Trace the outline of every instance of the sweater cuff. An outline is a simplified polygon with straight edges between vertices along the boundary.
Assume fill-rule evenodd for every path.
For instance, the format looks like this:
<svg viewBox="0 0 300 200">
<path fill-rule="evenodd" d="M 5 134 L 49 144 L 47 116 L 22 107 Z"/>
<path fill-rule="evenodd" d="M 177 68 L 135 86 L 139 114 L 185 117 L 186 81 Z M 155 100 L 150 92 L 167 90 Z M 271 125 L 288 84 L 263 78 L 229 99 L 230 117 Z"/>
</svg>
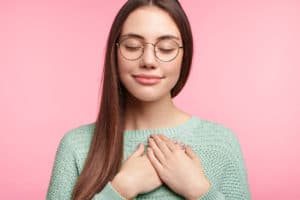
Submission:
<svg viewBox="0 0 300 200">
<path fill-rule="evenodd" d="M 199 200 L 225 200 L 225 197 L 219 192 L 217 190 L 212 184 L 211 186 L 207 193 L 200 197 Z"/>
<path fill-rule="evenodd" d="M 99 199 L 103 200 L 101 199 L 117 200 L 126 200 L 125 198 L 120 195 L 117 191 L 117 190 L 114 189 L 110 182 L 108 182 L 101 192 L 96 195 L 95 195 L 93 199 Z"/>
</svg>

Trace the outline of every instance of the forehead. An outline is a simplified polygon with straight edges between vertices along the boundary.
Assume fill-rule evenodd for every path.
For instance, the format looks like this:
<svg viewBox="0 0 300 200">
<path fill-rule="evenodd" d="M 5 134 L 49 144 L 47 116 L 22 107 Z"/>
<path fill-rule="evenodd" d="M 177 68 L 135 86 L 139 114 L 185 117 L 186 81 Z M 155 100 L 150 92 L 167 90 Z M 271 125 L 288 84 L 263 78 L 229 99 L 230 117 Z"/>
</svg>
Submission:
<svg viewBox="0 0 300 200">
<path fill-rule="evenodd" d="M 154 40 L 162 36 L 167 35 L 172 35 L 176 37 L 181 38 L 179 29 L 177 27 L 173 19 L 169 15 L 168 13 L 161 9 L 157 7 L 153 6 L 146 6 L 137 9 L 131 13 L 125 21 L 123 26 L 121 35 L 134 34 L 139 35 L 143 37 L 147 40 Z"/>
</svg>

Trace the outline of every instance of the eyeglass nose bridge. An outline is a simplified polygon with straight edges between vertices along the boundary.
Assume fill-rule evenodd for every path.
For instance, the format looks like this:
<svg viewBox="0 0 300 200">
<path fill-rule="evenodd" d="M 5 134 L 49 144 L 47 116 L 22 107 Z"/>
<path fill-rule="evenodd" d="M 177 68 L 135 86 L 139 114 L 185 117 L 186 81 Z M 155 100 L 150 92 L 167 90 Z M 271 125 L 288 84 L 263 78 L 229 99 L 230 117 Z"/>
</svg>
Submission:
<svg viewBox="0 0 300 200">
<path fill-rule="evenodd" d="M 144 44 L 143 42 L 142 48 L 143 54 L 144 52 L 144 50 L 147 44 L 149 44 L 153 46 L 154 50 L 155 53 L 155 49 L 156 45 L 157 44 L 146 42 Z"/>
<path fill-rule="evenodd" d="M 156 59 L 160 60 L 157 55 L 156 52 L 157 54 L 155 47 L 156 49 L 156 44 L 147 42 L 144 42 L 142 46 L 142 53 L 140 57 L 143 57 L 144 55 L 145 48 L 147 44 L 149 44 L 153 46 L 153 50 L 155 58 Z"/>
</svg>

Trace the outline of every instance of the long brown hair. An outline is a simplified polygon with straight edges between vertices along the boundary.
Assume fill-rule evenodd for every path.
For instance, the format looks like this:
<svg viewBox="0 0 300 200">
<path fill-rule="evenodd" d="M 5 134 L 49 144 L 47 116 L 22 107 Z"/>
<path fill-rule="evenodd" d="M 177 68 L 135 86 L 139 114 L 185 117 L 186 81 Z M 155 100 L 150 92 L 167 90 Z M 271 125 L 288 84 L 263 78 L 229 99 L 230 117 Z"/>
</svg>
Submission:
<svg viewBox="0 0 300 200">
<path fill-rule="evenodd" d="M 102 83 L 102 92 L 100 108 L 96 122 L 93 136 L 90 147 L 83 170 L 78 178 L 72 194 L 72 199 L 91 199 L 97 193 L 102 190 L 109 180 L 110 182 L 118 171 L 121 165 L 123 156 L 123 147 L 124 113 L 126 102 L 126 90 L 122 85 L 118 77 L 116 43 L 118 40 L 124 23 L 130 13 L 143 6 L 155 6 L 167 12 L 175 22 L 181 34 L 183 43 L 183 58 L 179 80 L 171 91 L 171 96 L 174 97 L 181 91 L 187 80 L 190 70 L 193 53 L 193 42 L 191 28 L 187 17 L 179 2 L 175 0 L 130 0 L 125 3 L 116 16 L 112 25 L 107 42 Z"/>
</svg>

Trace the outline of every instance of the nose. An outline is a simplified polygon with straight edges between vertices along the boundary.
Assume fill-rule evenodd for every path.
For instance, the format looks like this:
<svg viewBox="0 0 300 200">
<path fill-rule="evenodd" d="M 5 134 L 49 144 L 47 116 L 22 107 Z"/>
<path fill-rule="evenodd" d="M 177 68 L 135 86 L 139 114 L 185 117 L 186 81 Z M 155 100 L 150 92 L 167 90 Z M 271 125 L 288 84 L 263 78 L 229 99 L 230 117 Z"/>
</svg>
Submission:
<svg viewBox="0 0 300 200">
<path fill-rule="evenodd" d="M 144 67 L 151 68 L 155 68 L 156 64 L 156 59 L 154 49 L 154 45 L 150 43 L 146 43 L 143 50 L 144 51 L 143 54 L 141 61 L 142 61 L 142 66 Z"/>
</svg>

